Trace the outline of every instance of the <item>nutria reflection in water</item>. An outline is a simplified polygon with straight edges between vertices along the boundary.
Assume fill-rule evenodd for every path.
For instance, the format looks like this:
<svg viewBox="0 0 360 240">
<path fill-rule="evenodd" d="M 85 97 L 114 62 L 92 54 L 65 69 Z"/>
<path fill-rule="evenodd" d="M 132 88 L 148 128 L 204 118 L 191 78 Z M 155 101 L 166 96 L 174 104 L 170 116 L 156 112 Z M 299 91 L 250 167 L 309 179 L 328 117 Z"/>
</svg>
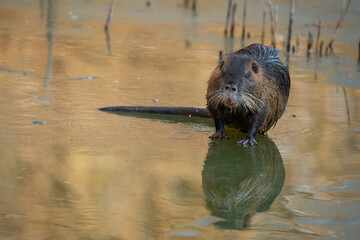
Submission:
<svg viewBox="0 0 360 240">
<path fill-rule="evenodd" d="M 257 212 L 267 211 L 281 191 L 284 182 L 285 172 L 281 156 L 274 142 L 265 135 L 258 140 L 262 142 L 255 148 L 240 148 L 233 144 L 217 142 L 210 142 L 209 149 L 204 164 L 202 175 L 202 187 L 204 192 L 206 204 L 212 215 L 225 219 L 225 221 L 216 223 L 217 227 L 229 229 L 242 229 L 248 227 L 252 216 Z"/>
</svg>

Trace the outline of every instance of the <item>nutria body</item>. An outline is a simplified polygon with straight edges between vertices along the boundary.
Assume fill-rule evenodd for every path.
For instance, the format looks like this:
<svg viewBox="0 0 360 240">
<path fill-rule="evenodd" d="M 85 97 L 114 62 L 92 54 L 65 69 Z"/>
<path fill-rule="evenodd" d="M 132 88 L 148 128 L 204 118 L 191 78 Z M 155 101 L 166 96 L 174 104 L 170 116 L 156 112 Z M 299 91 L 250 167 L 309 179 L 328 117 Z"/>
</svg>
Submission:
<svg viewBox="0 0 360 240">
<path fill-rule="evenodd" d="M 207 109 L 213 118 L 215 123 L 216 131 L 210 138 L 228 139 L 225 130 L 225 125 L 235 128 L 247 133 L 246 137 L 237 143 L 245 145 L 248 144 L 252 145 L 257 144 L 255 140 L 255 136 L 258 132 L 265 133 L 274 126 L 283 113 L 287 104 L 290 87 L 290 78 L 288 70 L 283 64 L 279 58 L 278 53 L 279 51 L 272 47 L 267 47 L 260 44 L 253 44 L 236 52 L 225 55 L 213 72 L 208 83 L 207 96 Z"/>
</svg>

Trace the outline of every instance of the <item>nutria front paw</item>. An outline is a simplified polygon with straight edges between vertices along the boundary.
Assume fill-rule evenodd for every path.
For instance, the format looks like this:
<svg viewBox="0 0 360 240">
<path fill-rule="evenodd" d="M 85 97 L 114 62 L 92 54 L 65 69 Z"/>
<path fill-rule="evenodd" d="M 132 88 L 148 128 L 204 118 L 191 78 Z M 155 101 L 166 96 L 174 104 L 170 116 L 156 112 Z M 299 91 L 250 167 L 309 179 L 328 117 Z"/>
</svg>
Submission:
<svg viewBox="0 0 360 240">
<path fill-rule="evenodd" d="M 220 140 L 224 139 L 229 140 L 229 138 L 227 136 L 226 132 L 219 132 L 221 131 L 217 132 L 209 137 L 211 139 L 221 138 L 220 139 Z"/>
<path fill-rule="evenodd" d="M 258 144 L 254 138 L 252 137 L 245 137 L 243 140 L 235 142 L 238 144 L 240 144 L 244 146 L 248 144 L 252 145 L 250 146 L 256 145 Z"/>
</svg>

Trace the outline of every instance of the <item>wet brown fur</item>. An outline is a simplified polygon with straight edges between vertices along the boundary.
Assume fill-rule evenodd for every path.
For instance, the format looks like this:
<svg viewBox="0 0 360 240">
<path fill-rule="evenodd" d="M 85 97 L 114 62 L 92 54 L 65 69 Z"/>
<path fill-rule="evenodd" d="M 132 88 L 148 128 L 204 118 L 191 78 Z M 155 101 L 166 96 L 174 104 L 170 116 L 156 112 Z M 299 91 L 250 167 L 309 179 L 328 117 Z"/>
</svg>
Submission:
<svg viewBox="0 0 360 240">
<path fill-rule="evenodd" d="M 290 86 L 290 78 L 287 68 L 283 65 L 278 56 L 278 50 L 259 44 L 253 44 L 234 53 L 225 55 L 223 59 L 212 73 L 208 82 L 207 97 L 207 109 L 214 119 L 216 127 L 216 133 L 210 138 L 227 138 L 224 125 L 232 127 L 248 133 L 244 140 L 239 143 L 245 144 L 249 142 L 251 144 L 256 144 L 255 137 L 256 133 L 264 133 L 274 126 L 282 115 L 287 104 Z M 233 104 L 229 105 L 226 101 L 227 97 L 232 99 Z"/>
</svg>

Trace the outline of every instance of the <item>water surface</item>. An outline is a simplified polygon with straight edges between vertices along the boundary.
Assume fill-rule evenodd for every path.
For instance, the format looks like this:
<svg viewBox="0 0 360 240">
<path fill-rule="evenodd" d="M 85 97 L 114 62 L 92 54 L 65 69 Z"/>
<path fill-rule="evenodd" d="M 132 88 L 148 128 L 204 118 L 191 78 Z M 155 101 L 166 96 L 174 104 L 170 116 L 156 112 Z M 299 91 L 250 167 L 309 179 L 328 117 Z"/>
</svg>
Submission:
<svg viewBox="0 0 360 240">
<path fill-rule="evenodd" d="M 207 138 L 215 131 L 211 120 L 176 116 L 139 115 L 135 116 L 111 114 L 96 110 L 101 107 L 119 105 L 177 106 L 204 106 L 207 80 L 217 63 L 219 49 L 227 52 L 240 49 L 240 14 L 234 39 L 224 39 L 223 30 L 227 1 L 198 1 L 198 10 L 184 9 L 182 1 L 152 1 L 148 8 L 144 1 L 116 1 L 108 37 L 103 30 L 110 2 L 97 0 L 85 1 L 14 1 L 2 0 L 0 6 L 0 166 L 0 239 L 302 239 L 358 239 L 360 220 L 360 81 L 357 51 L 360 28 L 359 24 L 360 4 L 354 1 L 336 38 L 332 56 L 306 56 L 306 37 L 309 30 L 316 36 L 316 25 L 320 13 L 323 18 L 322 38 L 326 43 L 331 35 L 341 7 L 339 1 L 297 1 L 294 31 L 300 35 L 299 51 L 287 58 L 283 51 L 280 56 L 290 70 L 292 85 L 287 111 L 267 136 L 257 136 L 258 146 L 244 148 L 234 143 L 245 136 L 228 128 L 230 141 L 211 141 Z M 260 41 L 263 0 L 250 2 L 247 28 L 251 35 L 244 45 Z M 288 26 L 288 1 L 273 1 L 278 7 L 278 47 L 283 50 Z M 267 29 L 266 44 L 270 44 L 269 29 Z"/>
</svg>

